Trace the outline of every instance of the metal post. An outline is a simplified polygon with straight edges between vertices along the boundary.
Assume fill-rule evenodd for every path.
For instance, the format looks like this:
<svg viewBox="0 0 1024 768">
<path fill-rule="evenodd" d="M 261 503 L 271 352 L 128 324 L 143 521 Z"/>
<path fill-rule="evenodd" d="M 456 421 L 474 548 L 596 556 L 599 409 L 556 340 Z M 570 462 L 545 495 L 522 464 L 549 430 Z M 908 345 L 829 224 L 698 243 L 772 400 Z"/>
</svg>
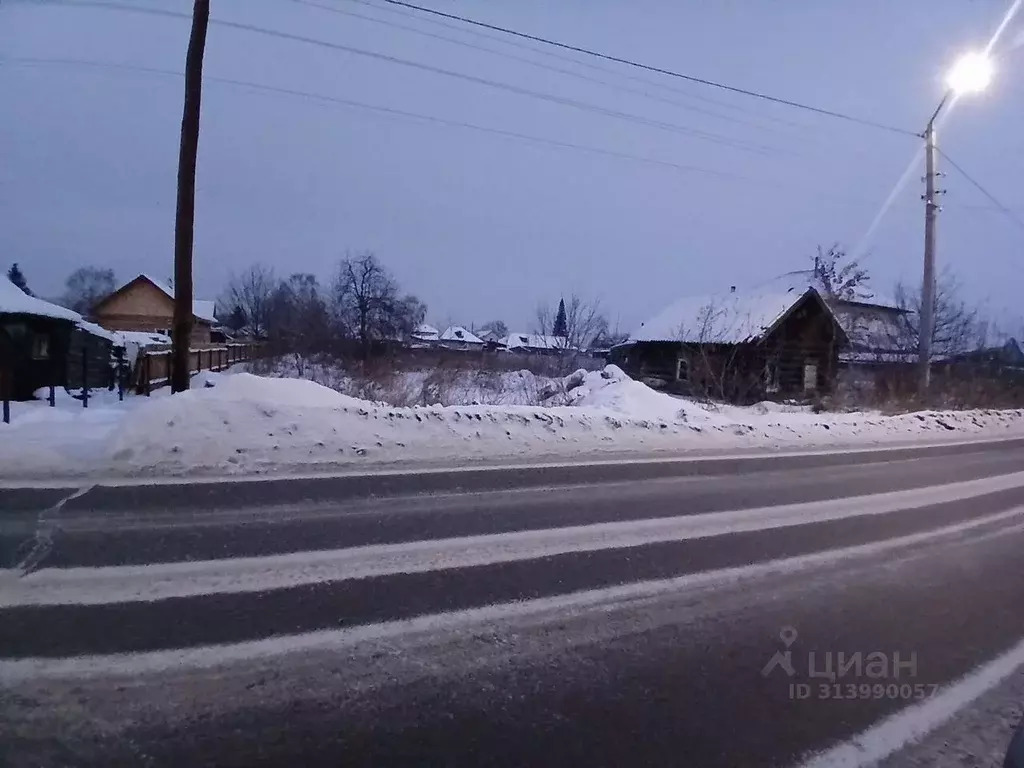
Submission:
<svg viewBox="0 0 1024 768">
<path fill-rule="evenodd" d="M 82 348 L 82 396 L 83 408 L 87 408 L 89 399 L 88 376 L 88 357 L 87 350 L 84 345 Z"/>
<path fill-rule="evenodd" d="M 49 402 L 50 407 L 55 407 L 55 385 L 51 384 L 49 386 L 48 404 Z"/>
<path fill-rule="evenodd" d="M 124 397 L 124 381 L 125 377 L 124 370 L 124 352 L 119 350 L 118 355 L 116 371 L 119 402 L 123 401 Z"/>
<path fill-rule="evenodd" d="M 936 217 L 939 207 L 937 203 L 935 157 L 936 140 L 934 117 L 928 124 L 924 136 L 926 144 L 925 207 L 925 232 L 924 259 L 919 326 L 918 393 L 922 400 L 927 398 L 930 380 L 930 364 L 935 318 L 935 257 Z"/>
</svg>

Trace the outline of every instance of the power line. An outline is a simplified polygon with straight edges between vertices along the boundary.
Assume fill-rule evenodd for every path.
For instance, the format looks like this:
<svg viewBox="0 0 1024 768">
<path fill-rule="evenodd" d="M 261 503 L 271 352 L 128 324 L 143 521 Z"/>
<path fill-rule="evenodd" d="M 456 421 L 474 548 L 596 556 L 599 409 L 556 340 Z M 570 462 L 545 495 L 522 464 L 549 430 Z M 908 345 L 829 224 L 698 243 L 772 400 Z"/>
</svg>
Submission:
<svg viewBox="0 0 1024 768">
<path fill-rule="evenodd" d="M 706 79 L 603 53 L 590 49 L 490 24 L 459 15 L 448 13 L 399 0 L 383 0 L 387 3 L 507 34 L 617 63 L 723 90 L 827 116 L 870 127 L 910 136 L 919 137 L 916 132 L 878 122 L 833 111 Z"/>
<path fill-rule="evenodd" d="M 554 51 L 544 50 L 507 37 L 487 34 L 478 30 L 445 22 L 435 18 L 427 18 L 395 7 L 381 6 L 369 0 L 343 0 L 350 3 L 416 20 L 421 23 L 429 24 L 486 40 L 521 49 L 537 55 L 550 58 L 639 83 L 682 96 L 687 99 L 718 106 L 742 114 L 752 116 L 761 121 L 766 121 L 798 129 L 807 129 L 808 125 L 788 120 L 774 115 L 758 113 L 733 103 L 700 95 L 665 83 L 582 60 L 576 57 L 560 54 Z"/>
<path fill-rule="evenodd" d="M 245 23 L 220 19 L 211 19 L 210 24 L 307 44 L 366 57 L 432 73 L 576 109 L 667 131 L 757 154 L 796 154 L 768 146 L 739 140 L 666 121 L 658 120 L 570 98 L 533 90 L 514 85 L 385 54 L 282 31 Z M 152 8 L 142 8 L 104 0 L 57 0 L 58 4 L 87 7 L 99 7 L 130 12 L 136 12 L 182 19 L 191 19 L 187 14 Z"/>
<path fill-rule="evenodd" d="M 1005 215 L 1024 232 L 1024 221 L 1020 218 L 1009 208 L 1004 205 L 991 193 L 982 185 L 969 174 L 942 150 L 936 146 L 936 151 L 957 171 L 970 183 L 978 190 L 1001 212 Z"/>
<path fill-rule="evenodd" d="M 571 149 L 680 170 L 747 182 L 757 180 L 739 174 L 640 156 L 592 146 L 578 144 L 424 114 L 296 89 L 268 85 L 249 81 L 204 74 L 204 80 L 271 93 L 302 98 L 327 104 L 333 104 L 403 118 L 466 129 L 563 149 Z M 183 73 L 173 70 L 145 66 L 102 62 L 69 58 L 20 58 L 0 59 L 3 64 L 35 65 L 48 64 L 88 67 L 176 77 L 183 77 Z"/>
<path fill-rule="evenodd" d="M 329 12 L 375 23 L 501 57 L 603 86 L 702 114 L 742 125 L 757 127 L 762 130 L 779 130 L 774 127 L 697 107 L 639 89 L 614 83 L 567 69 L 473 43 L 387 20 L 361 14 L 310 0 L 291 0 L 295 3 Z M 371 8 L 378 8 L 367 4 Z"/>
<path fill-rule="evenodd" d="M 690 165 L 593 146 L 580 144 L 419 113 L 296 89 L 275 86 L 249 81 L 204 74 L 204 81 L 218 83 L 263 92 L 299 98 L 331 106 L 335 105 L 373 113 L 387 117 L 423 122 L 448 127 L 456 127 L 540 146 L 576 151 L 668 169 L 746 183 L 767 183 L 774 187 L 793 186 L 776 183 L 763 177 L 752 177 L 726 171 Z M 53 65 L 90 68 L 182 78 L 184 74 L 179 71 L 145 66 L 68 58 L 41 58 L 20 57 L 0 59 L 0 63 L 8 65 Z M 847 203 L 860 203 L 864 201 L 843 196 L 824 195 Z"/>
</svg>

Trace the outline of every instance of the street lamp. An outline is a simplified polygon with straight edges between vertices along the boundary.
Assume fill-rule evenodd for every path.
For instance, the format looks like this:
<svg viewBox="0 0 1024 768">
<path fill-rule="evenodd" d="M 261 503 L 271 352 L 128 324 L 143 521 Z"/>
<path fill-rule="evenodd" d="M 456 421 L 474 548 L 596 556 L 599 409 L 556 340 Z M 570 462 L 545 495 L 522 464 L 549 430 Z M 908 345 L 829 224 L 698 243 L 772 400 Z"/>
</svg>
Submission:
<svg viewBox="0 0 1024 768">
<path fill-rule="evenodd" d="M 991 82 L 994 71 L 992 60 L 985 53 L 973 52 L 964 55 L 956 62 L 947 75 L 946 82 L 949 89 L 957 95 L 977 93 L 986 89 Z"/>
<path fill-rule="evenodd" d="M 919 395 L 923 401 L 927 397 L 930 378 L 930 362 L 934 329 L 935 295 L 935 231 L 936 217 L 939 207 L 936 199 L 939 192 L 935 187 L 936 172 L 935 163 L 936 140 L 935 135 L 935 123 L 940 113 L 951 98 L 983 91 L 988 87 L 994 72 L 992 61 L 986 53 L 974 52 L 961 56 L 950 70 L 946 78 L 947 90 L 930 119 L 922 136 L 926 142 L 925 241 L 918 356 L 919 372 L 918 381 Z"/>
</svg>

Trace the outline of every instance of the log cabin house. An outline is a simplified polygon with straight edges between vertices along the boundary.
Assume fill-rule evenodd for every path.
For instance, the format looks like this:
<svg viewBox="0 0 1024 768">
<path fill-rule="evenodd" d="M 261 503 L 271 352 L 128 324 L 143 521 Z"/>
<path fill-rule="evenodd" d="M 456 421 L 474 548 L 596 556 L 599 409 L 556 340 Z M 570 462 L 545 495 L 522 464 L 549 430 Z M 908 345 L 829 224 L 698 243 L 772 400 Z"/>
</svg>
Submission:
<svg viewBox="0 0 1024 768">
<path fill-rule="evenodd" d="M 682 298 L 643 324 L 625 343 L 612 348 L 611 359 L 633 377 L 666 391 L 742 403 L 754 402 L 768 398 L 805 398 L 828 394 L 834 389 L 840 352 L 849 340 L 834 313 L 815 288 L 763 294 L 728 293 L 724 295 Z"/>
</svg>

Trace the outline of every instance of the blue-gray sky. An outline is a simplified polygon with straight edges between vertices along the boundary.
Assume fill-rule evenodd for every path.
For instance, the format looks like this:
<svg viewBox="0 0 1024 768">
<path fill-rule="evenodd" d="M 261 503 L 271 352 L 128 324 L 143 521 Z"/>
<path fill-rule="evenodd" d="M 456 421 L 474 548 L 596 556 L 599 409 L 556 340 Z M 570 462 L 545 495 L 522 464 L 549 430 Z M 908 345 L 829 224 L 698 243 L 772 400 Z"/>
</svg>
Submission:
<svg viewBox="0 0 1024 768">
<path fill-rule="evenodd" d="M 325 6 L 440 35 L 614 83 L 618 89 L 390 26 L 285 0 L 211 0 L 213 17 L 351 46 L 711 135 L 723 143 L 382 60 L 213 24 L 209 33 L 198 174 L 195 271 L 196 295 L 215 297 L 230 272 L 260 261 L 282 273 L 310 271 L 327 280 L 344 251 L 373 250 L 408 289 L 427 301 L 431 321 L 470 324 L 500 318 L 514 328 L 529 326 L 537 302 L 573 292 L 600 299 L 625 331 L 678 296 L 750 285 L 806 264 L 818 243 L 856 245 L 918 146 L 915 140 L 581 57 L 611 74 L 512 46 L 353 0 L 316 0 Z M 23 59 L 72 59 L 182 71 L 189 28 L 188 20 L 102 8 L 8 0 L 0 6 L 0 259 L 18 262 L 38 294 L 58 294 L 66 274 L 83 263 L 111 266 L 122 280 L 142 271 L 168 276 L 172 269 L 175 180 L 183 84 L 179 77 L 52 63 L 26 63 Z M 985 43 L 1007 8 L 1004 0 L 730 0 L 685 3 L 597 0 L 423 0 L 432 7 L 885 123 L 920 131 L 942 93 L 942 70 L 960 51 Z M 1024 219 L 1024 92 L 1021 87 L 1023 13 L 1006 32 L 996 81 L 988 93 L 958 105 L 939 141 L 955 161 Z M 948 166 L 938 257 L 960 277 L 968 296 L 998 315 L 1017 316 L 1024 234 Z M 923 219 L 917 170 L 873 236 L 866 260 L 877 292 L 887 293 L 896 279 L 919 280 Z M 526 141 L 215 82 L 216 77 L 250 81 L 714 171 L 725 177 Z M 190 13 L 188 0 L 121 0 L 125 5 Z"/>
</svg>

